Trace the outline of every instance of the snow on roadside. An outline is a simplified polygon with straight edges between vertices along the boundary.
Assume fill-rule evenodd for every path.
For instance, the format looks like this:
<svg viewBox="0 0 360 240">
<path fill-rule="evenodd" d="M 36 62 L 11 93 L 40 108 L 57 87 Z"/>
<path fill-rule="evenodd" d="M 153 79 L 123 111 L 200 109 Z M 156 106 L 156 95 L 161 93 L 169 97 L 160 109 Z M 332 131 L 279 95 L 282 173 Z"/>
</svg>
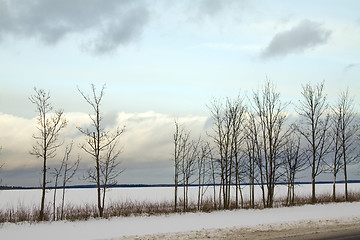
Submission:
<svg viewBox="0 0 360 240">
<path fill-rule="evenodd" d="M 122 236 L 136 235 L 140 236 L 150 234 L 195 231 L 205 229 L 230 228 L 247 228 L 258 227 L 262 225 L 295 224 L 299 222 L 331 220 L 346 221 L 360 221 L 360 202 L 353 203 L 336 203 L 320 205 L 308 205 L 299 207 L 266 209 L 262 210 L 249 210 L 221 211 L 209 213 L 198 213 L 176 214 L 165 216 L 135 217 L 115 218 L 108 220 L 96 220 L 73 222 L 61 222 L 30 224 L 26 223 L 20 224 L 13 224 L 7 223 L 0 226 L 0 239 L 50 239 L 54 240 L 59 239 L 114 239 L 124 237 Z"/>
</svg>

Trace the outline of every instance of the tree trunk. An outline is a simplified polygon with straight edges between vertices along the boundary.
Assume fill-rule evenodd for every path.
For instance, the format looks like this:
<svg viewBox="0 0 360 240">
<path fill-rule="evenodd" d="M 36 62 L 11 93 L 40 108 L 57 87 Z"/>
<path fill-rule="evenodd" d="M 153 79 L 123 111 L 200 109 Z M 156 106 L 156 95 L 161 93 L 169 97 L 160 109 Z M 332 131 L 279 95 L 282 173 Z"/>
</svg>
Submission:
<svg viewBox="0 0 360 240">
<path fill-rule="evenodd" d="M 294 183 L 295 179 L 293 179 L 292 186 L 292 193 L 291 204 L 294 205 L 295 201 L 295 181 Z"/>
<path fill-rule="evenodd" d="M 239 192 L 240 190 L 241 193 L 241 189 L 239 190 L 240 187 L 240 181 L 238 176 L 239 174 L 238 167 L 239 169 L 238 163 L 237 156 L 235 156 L 236 160 L 236 167 L 235 165 L 236 170 L 235 175 L 236 175 L 235 177 L 236 187 L 235 191 L 236 189 L 236 201 L 235 206 L 237 210 L 239 206 L 238 203 L 238 198 Z"/>
<path fill-rule="evenodd" d="M 102 202 L 101 211 L 102 209 L 102 218 L 103 216 L 104 208 L 105 204 L 105 200 L 107 188 L 107 184 L 106 181 L 103 185 L 103 189 Z"/>
<path fill-rule="evenodd" d="M 64 214 L 64 209 L 65 195 L 65 184 L 63 185 L 62 196 L 61 210 L 61 214 L 60 219 L 63 220 Z"/>
<path fill-rule="evenodd" d="M 54 188 L 53 203 L 53 221 L 56 221 L 56 214 L 57 216 L 56 211 L 57 213 L 56 208 L 56 197 L 57 189 L 58 177 L 60 173 L 56 173 L 55 182 Z"/>
<path fill-rule="evenodd" d="M 200 210 L 200 202 L 201 198 L 200 200 L 201 196 L 201 186 L 200 173 L 199 175 L 198 190 L 198 198 L 197 209 Z"/>
<path fill-rule="evenodd" d="M 316 191 L 315 187 L 316 183 L 316 171 L 315 173 L 316 166 L 315 149 L 314 142 L 315 144 L 315 139 L 314 134 L 315 130 L 313 130 L 313 138 L 312 136 L 313 142 L 313 150 L 312 168 L 312 204 L 315 204 L 316 202 Z"/>
<path fill-rule="evenodd" d="M 46 174 L 47 170 L 46 159 L 46 153 L 45 153 L 43 165 L 43 175 L 42 190 L 41 205 L 39 217 L 39 220 L 42 221 L 44 220 L 44 205 L 45 201 L 46 187 Z"/>
<path fill-rule="evenodd" d="M 214 166 L 213 159 L 211 159 L 211 168 L 212 172 L 213 188 L 213 195 L 214 207 L 215 211 L 217 209 L 216 196 L 216 184 L 215 171 Z"/>
<path fill-rule="evenodd" d="M 312 179 L 312 204 L 315 204 L 316 202 L 315 187 L 315 177 L 313 174 Z"/>
<path fill-rule="evenodd" d="M 347 177 L 347 168 L 346 153 L 345 144 L 343 144 L 343 151 L 344 167 L 344 173 L 345 189 L 345 199 L 346 201 L 350 200 L 348 198 L 348 192 Z"/>
<path fill-rule="evenodd" d="M 174 196 L 175 194 L 174 199 L 174 210 L 176 213 L 177 209 L 177 201 L 178 195 L 177 197 L 178 191 L 178 176 L 176 171 L 175 176 L 175 189 Z"/>
<path fill-rule="evenodd" d="M 333 196 L 332 197 L 334 203 L 336 200 L 336 170 L 334 170 L 333 177 Z"/>
</svg>

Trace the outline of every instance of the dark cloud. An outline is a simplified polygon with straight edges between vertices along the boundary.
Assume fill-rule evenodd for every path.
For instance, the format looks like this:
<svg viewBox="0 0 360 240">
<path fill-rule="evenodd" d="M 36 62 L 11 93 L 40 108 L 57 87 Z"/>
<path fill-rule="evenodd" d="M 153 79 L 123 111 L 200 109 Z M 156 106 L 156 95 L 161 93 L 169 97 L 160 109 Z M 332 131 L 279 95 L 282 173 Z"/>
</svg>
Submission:
<svg viewBox="0 0 360 240">
<path fill-rule="evenodd" d="M 91 41 L 94 46 L 87 48 L 97 53 L 108 52 L 115 49 L 119 46 L 135 40 L 140 36 L 148 19 L 149 15 L 145 6 L 144 1 L 138 0 L 109 0 L 105 1 L 99 0 L 66 0 L 62 1 L 54 0 L 29 0 L 25 1 L 17 0 L 0 0 L 0 41 L 5 40 L 7 36 L 29 38 L 38 38 L 47 44 L 55 44 L 70 34 L 86 34 L 93 33 L 96 37 Z"/>
<path fill-rule="evenodd" d="M 143 28 L 149 19 L 149 15 L 147 11 L 144 7 L 137 7 L 139 8 L 132 9 L 119 19 L 108 24 L 106 28 L 95 40 L 88 45 L 89 48 L 93 50 L 96 54 L 101 54 L 110 52 L 121 44 L 121 45 L 125 45 L 135 40 L 140 37 L 143 31 Z"/>
<path fill-rule="evenodd" d="M 219 0 L 202 0 L 199 5 L 199 12 L 206 14 L 204 15 L 214 16 L 218 14 L 223 10 L 224 6 L 223 1 Z"/>
<path fill-rule="evenodd" d="M 265 59 L 268 58 L 284 56 L 291 53 L 298 52 L 302 52 L 306 50 L 314 48 L 319 45 L 325 44 L 331 35 L 331 31 L 324 28 L 321 23 L 314 22 L 309 20 L 304 20 L 289 30 L 278 33 L 275 35 L 267 47 L 263 51 L 260 56 Z"/>
</svg>

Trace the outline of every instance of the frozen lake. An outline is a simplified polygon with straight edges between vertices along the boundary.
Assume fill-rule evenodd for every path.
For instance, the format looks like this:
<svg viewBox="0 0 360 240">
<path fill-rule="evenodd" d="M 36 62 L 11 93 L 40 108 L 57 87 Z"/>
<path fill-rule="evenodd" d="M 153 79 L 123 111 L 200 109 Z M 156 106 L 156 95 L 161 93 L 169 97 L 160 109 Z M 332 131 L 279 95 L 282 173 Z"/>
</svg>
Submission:
<svg viewBox="0 0 360 240">
<path fill-rule="evenodd" d="M 137 202 L 150 202 L 154 203 L 163 202 L 172 202 L 174 199 L 174 187 L 135 187 L 133 188 L 113 188 L 108 191 L 106 197 L 106 203 L 115 202 L 122 202 L 126 201 Z M 32 207 L 40 205 L 41 191 L 40 189 L 35 189 L 31 190 L 4 190 L 0 191 L 0 209 L 5 209 L 21 207 Z M 95 188 L 90 189 L 66 189 L 66 204 L 77 205 L 96 204 L 97 198 L 97 193 Z M 295 189 L 295 196 L 311 196 L 311 184 L 304 184 L 302 185 L 297 185 Z M 317 195 L 323 194 L 325 193 L 332 194 L 332 184 L 316 184 L 316 191 Z M 287 191 L 287 185 L 277 185 L 275 191 L 275 199 L 286 197 Z M 189 201 L 197 201 L 198 187 L 189 187 Z M 350 192 L 360 192 L 360 183 L 352 183 L 347 185 Z M 243 186 L 242 190 L 243 196 L 245 201 L 249 199 L 249 186 Z M 255 199 L 259 201 L 261 200 L 261 190 L 259 186 L 255 186 Z M 48 190 L 46 196 L 46 202 L 50 204 L 53 199 L 53 190 Z M 344 194 L 344 184 L 336 184 L 337 194 Z M 205 198 L 212 198 L 213 194 L 213 188 L 209 186 L 205 194 Z M 62 190 L 57 190 L 57 203 L 60 203 Z M 182 193 L 182 189 L 180 186 L 178 195 L 181 199 Z M 231 196 L 235 198 L 235 193 L 233 192 Z M 216 194 L 218 194 L 218 186 L 216 189 Z"/>
</svg>

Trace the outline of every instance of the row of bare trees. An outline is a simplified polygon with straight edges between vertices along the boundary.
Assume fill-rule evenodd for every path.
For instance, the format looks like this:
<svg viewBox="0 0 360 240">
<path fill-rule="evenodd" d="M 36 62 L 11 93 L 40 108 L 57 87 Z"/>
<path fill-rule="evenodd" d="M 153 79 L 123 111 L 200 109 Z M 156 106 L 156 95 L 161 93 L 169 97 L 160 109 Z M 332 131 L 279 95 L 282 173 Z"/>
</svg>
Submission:
<svg viewBox="0 0 360 240">
<path fill-rule="evenodd" d="M 100 109 L 101 104 L 104 94 L 105 84 L 98 93 L 95 86 L 91 84 L 92 94 L 88 95 L 78 89 L 81 95 L 92 108 L 93 113 L 88 115 L 91 120 L 91 126 L 85 129 L 78 126 L 78 131 L 85 136 L 85 143 L 78 146 L 94 160 L 95 166 L 89 169 L 85 178 L 97 185 L 97 199 L 99 216 L 102 217 L 104 211 L 106 191 L 112 186 L 117 183 L 117 178 L 122 171 L 119 167 L 120 162 L 118 160 L 121 150 L 118 145 L 121 136 L 124 132 L 126 128 L 117 128 L 115 132 L 106 129 L 102 122 L 103 118 Z M 35 94 L 28 99 L 36 106 L 38 115 L 36 128 L 39 130 L 33 136 L 35 142 L 30 153 L 43 161 L 42 172 L 42 192 L 39 219 L 40 221 L 44 220 L 44 213 L 46 189 L 50 181 L 48 180 L 49 160 L 55 158 L 58 150 L 65 142 L 59 138 L 61 131 L 67 126 L 68 122 L 65 117 L 63 109 L 53 112 L 53 107 L 50 100 L 50 94 L 41 89 L 34 88 Z M 57 217 L 56 210 L 56 191 L 58 187 L 58 182 L 62 176 L 62 200 L 59 220 L 63 218 L 63 213 L 65 197 L 65 191 L 66 185 L 75 174 L 79 166 L 80 157 L 75 161 L 70 161 L 70 155 L 74 144 L 72 143 L 66 146 L 64 156 L 59 167 L 55 168 L 53 173 L 54 177 L 53 216 L 54 221 Z"/>
<path fill-rule="evenodd" d="M 262 197 L 262 206 L 267 207 L 273 207 L 274 201 L 275 185 L 280 182 L 288 182 L 288 204 L 294 204 L 296 176 L 300 172 L 308 168 L 311 174 L 312 192 L 312 202 L 316 203 L 316 177 L 325 172 L 332 172 L 334 176 L 333 198 L 336 199 L 335 187 L 337 175 L 340 171 L 344 171 L 345 189 L 345 197 L 348 201 L 347 178 L 347 166 L 357 161 L 359 156 L 359 122 L 354 107 L 354 101 L 347 91 L 341 93 L 336 104 L 329 106 L 324 89 L 324 83 L 313 85 L 307 84 L 302 87 L 302 99 L 294 105 L 297 113 L 295 119 L 291 119 L 287 109 L 291 104 L 282 101 L 276 88 L 270 81 L 266 81 L 263 87 L 248 97 L 227 98 L 224 103 L 220 100 L 214 100 L 209 107 L 214 127 L 206 133 L 207 139 L 193 140 L 189 132 L 176 121 L 174 139 L 175 197 L 175 211 L 180 198 L 183 202 L 183 210 L 188 208 L 188 187 L 193 183 L 199 184 L 198 207 L 204 192 L 203 186 L 214 184 L 214 204 L 225 209 L 243 207 L 242 183 L 247 182 L 250 186 L 249 198 L 250 207 L 255 207 L 255 184 L 260 186 Z M 179 186 L 183 187 L 184 194 L 182 198 L 177 194 Z M 215 185 L 219 185 L 217 194 L 215 190 Z M 234 206 L 230 205 L 235 200 Z"/>
</svg>

